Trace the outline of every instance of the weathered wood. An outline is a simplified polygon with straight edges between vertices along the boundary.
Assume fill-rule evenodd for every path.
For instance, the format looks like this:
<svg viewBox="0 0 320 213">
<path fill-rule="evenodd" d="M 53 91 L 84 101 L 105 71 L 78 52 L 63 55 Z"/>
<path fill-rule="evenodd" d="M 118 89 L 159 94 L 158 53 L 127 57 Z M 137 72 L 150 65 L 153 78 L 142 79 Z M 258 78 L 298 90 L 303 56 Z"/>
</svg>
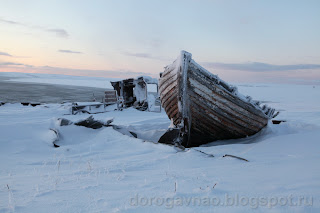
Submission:
<svg viewBox="0 0 320 213">
<path fill-rule="evenodd" d="M 208 88 L 210 90 L 215 93 L 215 96 L 220 96 L 222 101 L 223 99 L 225 103 L 230 104 L 234 107 L 234 110 L 238 110 L 242 113 L 248 116 L 251 114 L 258 116 L 263 118 L 267 116 L 261 112 L 262 111 L 256 109 L 253 105 L 246 102 L 237 97 L 233 94 L 228 91 L 223 87 L 220 84 L 216 83 L 212 84 L 213 78 L 211 77 L 209 78 L 206 72 L 201 72 L 201 69 L 197 69 L 195 68 L 190 71 L 194 77 L 194 80 L 199 80 L 202 84 L 203 86 Z M 193 66 L 189 67 L 193 68 L 194 64 Z"/>
<path fill-rule="evenodd" d="M 218 101 L 203 98 L 196 93 L 192 94 L 190 93 L 191 96 L 194 97 L 195 101 L 201 102 L 204 105 L 208 108 L 211 108 L 212 111 L 215 111 L 215 115 L 216 114 L 220 117 L 225 118 L 222 120 L 228 120 L 232 123 L 233 123 L 237 124 L 239 128 L 243 129 L 247 129 L 247 131 L 253 130 L 254 131 L 258 131 L 260 126 L 265 126 L 266 124 L 267 123 L 262 123 L 262 124 L 248 117 L 242 115 L 234 111 L 230 108 L 228 106 L 220 105 L 219 105 Z"/>
<path fill-rule="evenodd" d="M 283 122 L 287 122 L 284 120 L 272 120 L 272 123 L 275 124 L 279 124 Z"/>
<path fill-rule="evenodd" d="M 247 159 L 240 157 L 232 155 L 227 154 L 222 157 L 230 157 L 234 158 L 248 162 L 249 162 Z"/>
<path fill-rule="evenodd" d="M 214 155 L 213 154 L 209 154 L 200 150 L 196 149 L 192 149 L 203 154 L 209 157 L 214 157 Z M 214 184 L 214 186 L 215 186 L 215 185 Z M 214 187 L 213 186 L 213 188 L 214 188 Z"/>
<path fill-rule="evenodd" d="M 117 91 L 115 90 L 107 90 L 109 91 L 105 91 L 105 96 L 104 103 L 108 105 L 110 104 L 114 104 L 117 103 Z"/>
<path fill-rule="evenodd" d="M 241 98 L 236 95 L 237 91 L 236 87 L 229 85 L 203 68 L 191 59 L 191 54 L 183 51 L 178 59 L 171 65 L 166 67 L 159 81 L 159 87 L 161 103 L 169 118 L 173 120 L 173 124 L 180 130 L 181 144 L 186 147 L 198 146 L 202 144 L 216 140 L 246 137 L 255 134 L 268 124 L 268 119 L 275 115 L 275 110 L 266 106 L 260 107 L 260 101 L 253 101 L 251 97 Z"/>
</svg>

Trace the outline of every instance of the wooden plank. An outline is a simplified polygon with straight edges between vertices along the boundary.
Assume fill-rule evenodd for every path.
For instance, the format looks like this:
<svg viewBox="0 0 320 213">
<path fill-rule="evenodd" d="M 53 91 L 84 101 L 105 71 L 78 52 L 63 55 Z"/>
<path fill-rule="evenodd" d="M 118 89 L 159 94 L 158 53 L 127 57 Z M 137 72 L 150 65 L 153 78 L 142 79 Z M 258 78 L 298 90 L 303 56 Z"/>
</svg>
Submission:
<svg viewBox="0 0 320 213">
<path fill-rule="evenodd" d="M 221 99 L 219 99 L 219 95 L 213 92 L 211 93 L 215 95 L 209 95 L 195 87 L 191 91 L 193 92 L 195 97 L 196 97 L 200 100 L 205 100 L 203 101 L 207 106 L 209 111 L 210 110 L 214 108 L 219 109 L 224 112 L 222 112 L 222 113 L 230 115 L 234 121 L 239 123 L 240 125 L 245 126 L 249 126 L 254 129 L 263 126 L 265 126 L 268 120 L 263 118 L 263 119 L 252 114 L 247 113 L 245 115 L 240 112 L 236 110 L 236 106 L 233 105 L 233 103 L 227 102 L 221 102 Z"/>
<path fill-rule="evenodd" d="M 175 73 L 171 74 L 173 75 L 167 76 L 167 78 L 161 80 L 161 84 L 159 84 L 159 90 L 162 90 L 169 86 L 169 85 L 174 84 L 175 81 L 176 83 L 177 78 L 177 74 Z"/>
<path fill-rule="evenodd" d="M 192 87 L 199 89 L 202 93 L 208 97 L 214 98 L 217 102 L 218 100 L 221 105 L 222 103 L 221 108 L 229 108 L 236 113 L 243 115 L 254 121 L 258 118 L 258 122 L 265 123 L 266 120 L 268 120 L 266 115 L 261 111 L 257 109 L 250 104 L 240 100 L 238 97 L 236 97 L 232 94 L 226 91 L 224 91 L 217 85 L 208 83 L 206 79 L 202 78 L 201 75 L 195 74 L 193 71 L 193 73 L 188 76 L 190 76 L 189 81 Z"/>
<path fill-rule="evenodd" d="M 232 120 L 225 115 L 220 114 L 215 111 L 208 111 L 203 104 L 204 103 L 199 101 L 193 103 L 197 111 L 202 114 L 206 115 L 208 119 L 206 120 L 201 121 L 207 124 L 212 123 L 221 128 L 225 130 L 225 132 L 228 132 L 228 134 L 237 136 L 238 137 L 244 137 L 248 135 L 253 133 L 253 131 L 247 128 L 241 126 L 232 122 L 234 121 Z"/>
<path fill-rule="evenodd" d="M 107 90 L 109 91 L 105 91 L 105 96 L 104 101 L 106 104 L 110 104 L 117 103 L 117 92 L 114 90 Z"/>
</svg>

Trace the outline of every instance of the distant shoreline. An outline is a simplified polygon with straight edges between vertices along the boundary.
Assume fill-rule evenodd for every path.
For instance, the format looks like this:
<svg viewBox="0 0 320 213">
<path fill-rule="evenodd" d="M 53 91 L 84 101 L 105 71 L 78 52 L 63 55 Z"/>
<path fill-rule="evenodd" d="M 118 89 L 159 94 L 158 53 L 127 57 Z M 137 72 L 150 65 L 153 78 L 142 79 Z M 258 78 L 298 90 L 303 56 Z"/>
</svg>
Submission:
<svg viewBox="0 0 320 213">
<path fill-rule="evenodd" d="M 19 103 L 23 102 L 38 103 L 51 103 L 74 102 L 87 102 L 93 100 L 93 94 L 94 94 L 96 101 L 102 101 L 103 95 L 105 90 L 107 89 L 91 87 L 81 86 L 57 85 L 58 84 L 33 83 L 12 81 L 7 81 L 10 79 L 14 79 L 14 77 L 8 77 L 0 76 L 0 102 L 11 103 Z"/>
</svg>

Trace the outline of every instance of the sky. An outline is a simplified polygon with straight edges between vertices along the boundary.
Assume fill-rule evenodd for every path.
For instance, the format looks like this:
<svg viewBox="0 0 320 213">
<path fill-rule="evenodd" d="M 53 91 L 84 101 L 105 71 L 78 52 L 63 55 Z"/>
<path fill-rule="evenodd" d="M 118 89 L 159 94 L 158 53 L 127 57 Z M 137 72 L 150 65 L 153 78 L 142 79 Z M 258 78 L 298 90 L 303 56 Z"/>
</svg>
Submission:
<svg viewBox="0 0 320 213">
<path fill-rule="evenodd" d="M 269 82 L 299 82 L 308 81 L 320 83 L 320 1 L 315 0 L 172 0 L 44 0 L 0 0 L 0 72 L 24 72 L 106 77 L 149 75 L 157 78 L 165 66 L 173 62 L 183 49 L 191 53 L 195 61 L 213 73 L 228 81 Z"/>
</svg>

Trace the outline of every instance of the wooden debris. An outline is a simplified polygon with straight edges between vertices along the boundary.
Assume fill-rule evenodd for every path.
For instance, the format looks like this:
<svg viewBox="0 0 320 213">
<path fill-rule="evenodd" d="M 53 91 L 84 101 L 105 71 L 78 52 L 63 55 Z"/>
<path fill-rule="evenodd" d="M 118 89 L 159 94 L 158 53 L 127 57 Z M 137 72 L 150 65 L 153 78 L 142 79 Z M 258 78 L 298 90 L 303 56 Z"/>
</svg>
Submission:
<svg viewBox="0 0 320 213">
<path fill-rule="evenodd" d="M 60 122 L 60 126 L 67 126 L 72 124 L 73 122 L 67 119 L 63 118 L 60 118 L 56 119 Z"/>
<path fill-rule="evenodd" d="M 212 188 L 214 189 L 217 184 L 216 182 Z"/>
<path fill-rule="evenodd" d="M 56 148 L 61 147 L 55 143 L 59 140 L 60 134 L 59 136 L 59 131 L 56 129 L 50 128 L 50 130 L 54 132 L 56 136 L 54 140 L 52 142 L 54 147 Z"/>
<path fill-rule="evenodd" d="M 204 154 L 209 157 L 214 157 L 214 155 L 206 153 L 200 150 L 192 148 L 194 149 L 192 150 L 194 150 L 203 154 Z"/>
<path fill-rule="evenodd" d="M 232 155 L 226 154 L 222 157 L 230 157 L 234 158 L 248 162 L 249 162 L 247 159 L 240 157 Z"/>
<path fill-rule="evenodd" d="M 101 128 L 105 126 L 107 127 L 110 126 L 111 122 L 113 122 L 113 119 L 108 120 L 106 123 L 98 120 L 96 120 L 92 117 L 94 116 L 91 116 L 86 119 L 81 121 L 80 121 L 74 124 L 78 126 L 83 126 L 88 128 L 97 129 Z"/>
<path fill-rule="evenodd" d="M 286 120 L 272 120 L 272 123 L 275 124 L 279 124 L 283 122 L 286 122 Z"/>
</svg>

